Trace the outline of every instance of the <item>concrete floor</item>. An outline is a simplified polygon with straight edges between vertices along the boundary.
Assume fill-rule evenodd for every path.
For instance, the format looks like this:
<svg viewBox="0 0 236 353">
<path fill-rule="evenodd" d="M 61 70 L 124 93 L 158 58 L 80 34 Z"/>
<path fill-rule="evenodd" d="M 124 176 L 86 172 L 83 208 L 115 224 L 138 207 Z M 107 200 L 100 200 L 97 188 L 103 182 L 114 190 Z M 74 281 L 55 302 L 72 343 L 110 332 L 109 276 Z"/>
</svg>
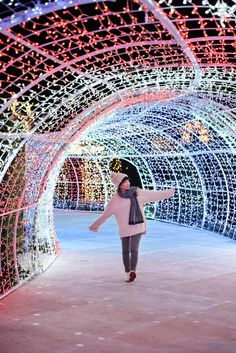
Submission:
<svg viewBox="0 0 236 353">
<path fill-rule="evenodd" d="M 120 241 L 115 230 L 114 220 L 110 219 L 101 228 L 99 233 L 88 233 L 87 226 L 98 216 L 94 214 L 84 214 L 72 211 L 55 211 L 56 226 L 61 246 L 61 253 L 54 263 L 47 271 L 14 292 L 0 302 L 0 353 L 147 353 L 236 353 L 236 242 L 213 233 L 152 221 L 148 221 L 148 233 L 141 241 L 137 281 L 131 283 L 125 283 L 120 251 Z"/>
</svg>

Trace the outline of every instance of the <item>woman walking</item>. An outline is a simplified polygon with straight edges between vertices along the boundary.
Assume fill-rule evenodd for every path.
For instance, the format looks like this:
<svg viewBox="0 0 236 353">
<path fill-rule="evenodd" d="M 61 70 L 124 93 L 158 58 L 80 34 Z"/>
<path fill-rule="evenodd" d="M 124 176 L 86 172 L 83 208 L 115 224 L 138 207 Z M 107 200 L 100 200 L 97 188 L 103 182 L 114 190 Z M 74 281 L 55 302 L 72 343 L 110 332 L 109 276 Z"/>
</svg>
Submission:
<svg viewBox="0 0 236 353">
<path fill-rule="evenodd" d="M 121 238 L 123 263 L 126 275 L 126 282 L 131 282 L 135 280 L 136 276 L 136 269 L 138 261 L 138 257 L 139 243 L 142 235 L 146 233 L 146 222 L 144 214 L 144 205 L 147 203 L 167 199 L 174 195 L 175 189 L 170 189 L 158 191 L 156 190 L 144 190 L 137 187 L 130 187 L 130 183 L 128 175 L 121 173 L 115 173 L 111 172 L 111 180 L 118 188 L 107 205 L 103 213 L 89 228 L 90 231 L 96 232 L 101 224 L 105 222 L 108 217 L 114 215 L 118 225 L 120 238 Z"/>
</svg>

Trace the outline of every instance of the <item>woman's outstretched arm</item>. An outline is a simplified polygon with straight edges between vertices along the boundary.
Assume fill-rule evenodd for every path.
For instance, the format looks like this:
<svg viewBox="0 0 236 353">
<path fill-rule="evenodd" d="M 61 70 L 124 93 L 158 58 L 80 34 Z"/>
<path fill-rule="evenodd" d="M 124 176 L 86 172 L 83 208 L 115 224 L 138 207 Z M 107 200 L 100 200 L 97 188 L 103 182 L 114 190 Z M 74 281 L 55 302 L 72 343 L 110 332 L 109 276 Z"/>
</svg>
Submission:
<svg viewBox="0 0 236 353">
<path fill-rule="evenodd" d="M 138 194 L 140 194 L 140 199 L 141 197 L 142 201 L 144 204 L 150 202 L 158 201 L 166 199 L 168 199 L 174 195 L 175 191 L 174 187 L 170 189 L 162 190 L 146 190 L 140 189 L 138 190 Z"/>
<path fill-rule="evenodd" d="M 112 201 L 111 199 L 105 208 L 104 211 L 100 217 L 96 220 L 89 226 L 89 230 L 92 231 L 97 232 L 100 225 L 104 223 L 106 220 L 108 218 L 113 215 L 113 212 Z"/>
</svg>

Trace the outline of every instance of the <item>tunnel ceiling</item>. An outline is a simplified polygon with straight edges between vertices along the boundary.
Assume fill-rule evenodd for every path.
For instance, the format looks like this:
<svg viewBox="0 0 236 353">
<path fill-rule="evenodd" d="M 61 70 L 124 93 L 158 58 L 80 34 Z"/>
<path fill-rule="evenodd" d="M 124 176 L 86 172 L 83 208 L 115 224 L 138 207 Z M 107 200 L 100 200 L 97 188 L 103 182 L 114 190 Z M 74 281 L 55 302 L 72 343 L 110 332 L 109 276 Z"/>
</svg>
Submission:
<svg viewBox="0 0 236 353">
<path fill-rule="evenodd" d="M 236 49 L 235 32 L 235 2 L 225 1 L 164 1 L 145 0 L 93 1 L 86 0 L 68 1 L 4 1 L 0 2 L 1 18 L 0 22 L 1 34 L 1 114 L 0 127 L 1 149 L 0 164 L 1 178 L 6 182 L 6 191 L 11 187 L 6 174 L 9 167 L 18 154 L 27 149 L 31 163 L 35 163 L 32 168 L 40 169 L 42 184 L 33 191 L 30 201 L 35 202 L 41 194 L 51 170 L 63 154 L 67 153 L 67 145 L 80 138 L 96 141 L 108 140 L 115 136 L 122 139 L 140 154 L 177 154 L 220 153 L 235 153 L 235 53 Z M 2 201 L 4 212 L 16 206 L 8 206 Z"/>
<path fill-rule="evenodd" d="M 149 144 L 139 146 L 135 134 L 156 141 L 155 151 L 165 152 L 165 144 L 169 153 L 197 153 L 201 151 L 226 151 L 235 152 L 235 53 L 236 49 L 235 32 L 235 2 L 219 0 L 215 2 L 206 0 L 198 1 L 149 0 L 89 1 L 84 0 L 70 1 L 4 1 L 0 2 L 1 18 L 0 22 L 1 36 L 1 115 L 0 126 L 1 148 L 1 178 L 15 157 L 27 142 L 31 146 L 37 146 L 38 151 L 42 148 L 39 164 L 44 162 L 45 172 L 51 165 L 50 156 L 54 161 L 56 153 L 87 131 L 93 139 L 118 135 L 123 137 L 141 153 L 154 153 Z"/>
<path fill-rule="evenodd" d="M 74 133 L 75 125 L 80 126 L 81 119 L 84 123 L 98 115 L 106 114 L 108 108 L 117 110 L 126 106 L 153 102 L 169 101 L 169 107 L 177 106 L 176 96 L 189 95 L 185 102 L 187 110 L 194 110 L 199 101 L 205 115 L 214 114 L 216 128 L 232 140 L 232 128 L 235 105 L 235 96 L 233 95 L 235 71 L 235 3 L 218 1 L 216 6 L 212 1 L 169 1 L 144 0 L 140 1 L 44 1 L 13 1 L 1 1 L 1 114 L 1 138 L 14 141 L 14 149 L 26 139 L 44 134 L 55 133 L 71 138 Z M 12 141 L 6 147 L 11 150 Z M 69 134 L 70 124 L 74 127 Z M 216 116 L 220 112 L 221 118 Z"/>
</svg>

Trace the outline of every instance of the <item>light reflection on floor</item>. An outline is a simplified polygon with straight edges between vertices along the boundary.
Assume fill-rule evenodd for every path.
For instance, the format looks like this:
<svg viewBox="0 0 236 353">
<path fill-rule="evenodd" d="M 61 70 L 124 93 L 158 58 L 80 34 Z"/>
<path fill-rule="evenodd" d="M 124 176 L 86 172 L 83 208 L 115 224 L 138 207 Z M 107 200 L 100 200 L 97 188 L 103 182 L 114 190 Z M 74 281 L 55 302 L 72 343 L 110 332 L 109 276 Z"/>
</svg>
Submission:
<svg viewBox="0 0 236 353">
<path fill-rule="evenodd" d="M 55 215 L 56 227 L 60 243 L 60 255 L 48 271 L 36 278 L 7 297 L 1 302 L 0 345 L 0 353 L 67 353 L 71 352 L 132 353 L 235 353 L 236 335 L 236 242 L 213 233 L 159 222 L 148 221 L 148 231 L 141 243 L 137 280 L 131 284 L 125 283 L 120 249 L 120 243 L 114 220 L 110 219 L 102 226 L 99 233 L 88 233 L 88 225 L 98 216 L 94 214 L 56 210 Z"/>
</svg>

